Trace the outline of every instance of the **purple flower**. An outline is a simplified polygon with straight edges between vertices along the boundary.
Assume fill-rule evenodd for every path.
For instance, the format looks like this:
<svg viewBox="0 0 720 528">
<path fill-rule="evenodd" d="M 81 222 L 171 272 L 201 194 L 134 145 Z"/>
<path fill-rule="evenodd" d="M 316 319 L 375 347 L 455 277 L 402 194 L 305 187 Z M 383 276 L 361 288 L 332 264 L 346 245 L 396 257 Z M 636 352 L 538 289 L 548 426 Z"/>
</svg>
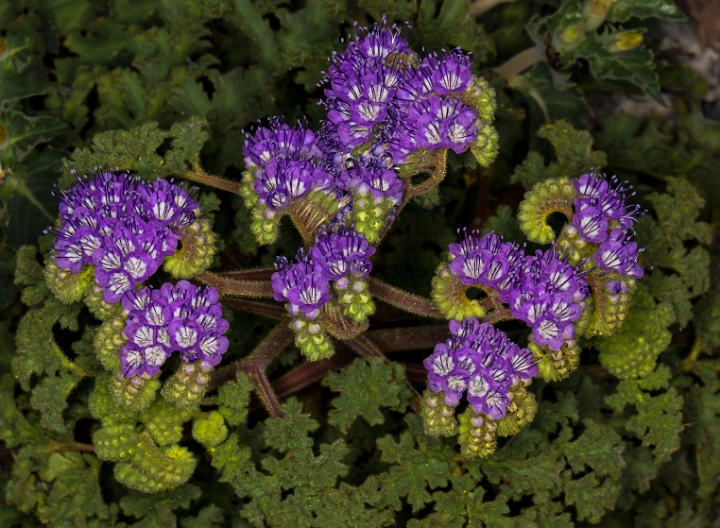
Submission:
<svg viewBox="0 0 720 528">
<path fill-rule="evenodd" d="M 158 373 L 163 363 L 174 351 L 178 351 L 183 362 L 203 361 L 212 366 L 217 365 L 228 348 L 230 342 L 222 335 L 229 327 L 229 323 L 223 318 L 217 290 L 213 288 L 198 287 L 186 281 L 180 281 L 175 285 L 166 282 L 158 291 L 146 287 L 137 291 L 133 289 L 127 291 L 122 298 L 123 308 L 128 312 L 124 334 L 129 340 L 120 350 L 121 371 L 126 378 L 144 374 L 152 376 Z"/>
<path fill-rule="evenodd" d="M 480 323 L 476 318 L 466 318 L 462 322 L 452 321 L 448 325 L 452 335 L 446 342 L 436 345 L 433 354 L 424 360 L 424 365 L 428 372 L 428 387 L 435 392 L 443 391 L 446 396 L 445 401 L 447 405 L 456 406 L 466 391 L 468 401 L 478 413 L 485 414 L 495 419 L 503 418 L 510 400 L 509 392 L 512 386 L 519 383 L 519 379 L 528 380 L 539 373 L 532 352 L 527 349 L 521 349 L 509 340 L 506 335 L 488 323 Z"/>
</svg>

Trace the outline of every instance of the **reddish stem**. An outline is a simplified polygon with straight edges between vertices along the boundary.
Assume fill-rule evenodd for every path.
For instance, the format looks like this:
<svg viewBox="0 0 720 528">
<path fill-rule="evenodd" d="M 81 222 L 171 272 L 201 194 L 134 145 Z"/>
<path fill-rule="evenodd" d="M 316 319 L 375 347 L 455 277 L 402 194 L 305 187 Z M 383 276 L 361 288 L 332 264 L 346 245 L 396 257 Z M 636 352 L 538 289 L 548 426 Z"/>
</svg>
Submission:
<svg viewBox="0 0 720 528">
<path fill-rule="evenodd" d="M 246 280 L 236 280 L 222 277 L 208 271 L 197 274 L 195 278 L 208 285 L 216 288 L 221 295 L 226 295 L 242 297 L 273 297 L 273 290 L 270 281 Z"/>
<path fill-rule="evenodd" d="M 285 320 L 282 320 L 255 348 L 247 357 L 221 368 L 216 371 L 210 380 L 208 390 L 211 391 L 236 377 L 238 372 L 246 372 L 255 368 L 263 372 L 269 365 L 294 339 L 294 333 L 287 325 Z"/>
<path fill-rule="evenodd" d="M 222 301 L 223 305 L 237 310 L 259 315 L 276 320 L 282 320 L 287 314 L 286 310 L 281 306 L 273 305 L 261 302 L 235 298 L 227 298 Z"/>
<path fill-rule="evenodd" d="M 444 319 L 443 315 L 431 300 L 415 295 L 390 285 L 373 277 L 368 277 L 368 284 L 370 293 L 378 299 L 390 305 L 410 313 L 430 318 L 440 319 Z"/>
</svg>

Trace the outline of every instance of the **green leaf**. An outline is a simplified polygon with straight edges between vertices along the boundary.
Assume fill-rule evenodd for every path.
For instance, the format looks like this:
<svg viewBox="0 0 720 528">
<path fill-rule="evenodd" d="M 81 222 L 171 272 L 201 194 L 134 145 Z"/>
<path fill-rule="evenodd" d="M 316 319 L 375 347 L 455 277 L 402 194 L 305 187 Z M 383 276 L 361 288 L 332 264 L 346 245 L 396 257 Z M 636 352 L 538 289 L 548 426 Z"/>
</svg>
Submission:
<svg viewBox="0 0 720 528">
<path fill-rule="evenodd" d="M 193 117 L 187 121 L 175 124 L 169 131 L 161 130 L 157 122 L 150 122 L 136 128 L 100 133 L 93 138 L 92 149 L 79 149 L 74 152 L 70 159 L 64 162 L 67 169 L 74 169 L 81 174 L 88 174 L 97 167 L 134 171 L 144 178 L 151 180 L 173 174 L 182 174 L 189 170 L 198 170 L 199 152 L 208 136 L 204 129 L 207 124 L 205 120 Z M 162 156 L 156 152 L 166 139 L 173 137 L 170 149 Z M 62 179 L 62 184 L 69 186 L 75 181 L 69 176 Z"/>
<path fill-rule="evenodd" d="M 612 52 L 605 49 L 599 41 L 597 35 L 593 34 L 578 48 L 577 53 L 588 61 L 592 75 L 599 79 L 605 79 L 627 81 L 634 84 L 660 104 L 666 105 L 660 91 L 657 73 L 656 73 L 653 53 L 649 50 L 642 47 L 637 47 L 623 52 Z"/>
<path fill-rule="evenodd" d="M 218 410 L 228 424 L 233 426 L 246 422 L 248 410 L 247 408 L 251 393 L 254 387 L 250 379 L 245 374 L 238 372 L 236 379 L 225 383 L 218 391 L 218 396 L 216 402 L 219 407 Z"/>
<path fill-rule="evenodd" d="M 670 371 L 666 366 L 660 365 L 655 371 L 643 379 L 635 380 L 624 380 L 619 383 L 616 393 L 605 398 L 605 402 L 616 411 L 621 411 L 628 405 L 634 405 L 637 412 L 625 422 L 625 427 L 628 431 L 636 433 L 641 440 L 643 446 L 648 447 L 652 446 L 655 463 L 659 464 L 668 460 L 671 454 L 680 447 L 680 433 L 684 428 L 682 417 L 683 398 L 674 387 L 669 387 Z M 664 388 L 668 390 L 655 396 L 650 395 L 649 391 L 656 391 Z"/>
<path fill-rule="evenodd" d="M 656 303 L 644 285 L 641 283 L 630 302 L 629 313 L 625 322 L 618 332 L 610 337 L 593 339 L 593 344 L 600 352 L 599 358 L 602 365 L 620 379 L 641 378 L 646 376 L 654 370 L 658 356 L 667 348 L 673 335 L 666 329 L 676 320 L 671 304 L 665 303 Z"/>
<path fill-rule="evenodd" d="M 609 22 L 625 22 L 632 17 L 644 19 L 645 18 L 654 17 L 669 20 L 682 21 L 686 19 L 671 0 L 619 0 L 610 7 L 607 18 Z"/>
<path fill-rule="evenodd" d="M 411 394 L 405 385 L 405 372 L 403 367 L 395 362 L 389 365 L 378 358 L 358 358 L 349 366 L 338 372 L 330 373 L 322 383 L 335 392 L 340 392 L 341 396 L 333 400 L 333 408 L 328 415 L 328 422 L 347 434 L 349 428 L 358 416 L 362 416 L 371 426 L 383 423 L 385 419 L 380 409 L 386 407 L 400 412 L 405 409 Z"/>
<path fill-rule="evenodd" d="M 187 509 L 192 502 L 201 497 L 201 491 L 196 485 L 185 484 L 172 490 L 153 494 L 146 494 L 134 491 L 120 499 L 119 504 L 125 514 L 142 520 L 132 526 L 136 528 L 176 528 L 176 517 L 173 511 L 180 508 Z"/>
</svg>

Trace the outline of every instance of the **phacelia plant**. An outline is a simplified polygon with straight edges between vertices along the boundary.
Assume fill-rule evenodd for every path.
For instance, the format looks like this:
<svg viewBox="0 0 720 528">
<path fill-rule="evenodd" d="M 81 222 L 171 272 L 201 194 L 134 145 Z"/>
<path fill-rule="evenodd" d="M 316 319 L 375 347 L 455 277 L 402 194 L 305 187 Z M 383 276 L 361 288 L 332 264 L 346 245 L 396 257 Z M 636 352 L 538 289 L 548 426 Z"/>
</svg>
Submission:
<svg viewBox="0 0 720 528">
<path fill-rule="evenodd" d="M 0 37 L 0 159 L 0 200 L 17 196 L 38 210 L 46 228 L 39 246 L 19 247 L 15 275 L 21 300 L 0 309 L 0 337 L 15 333 L 15 348 L 0 356 L 12 369 L 0 382 L 0 475 L 8 504 L 0 516 L 13 526 L 128 526 L 193 526 L 570 526 L 601 523 L 615 527 L 702 525 L 716 510 L 718 423 L 714 401 L 720 388 L 714 359 L 699 359 L 719 343 L 711 225 L 697 220 L 705 203 L 694 186 L 718 161 L 695 152 L 715 135 L 694 136 L 703 121 L 687 103 L 674 119 L 672 139 L 659 121 L 641 125 L 620 114 L 578 131 L 586 90 L 621 90 L 632 84 L 659 102 L 666 87 L 678 98 L 693 92 L 665 60 L 659 82 L 640 26 L 622 27 L 629 17 L 679 19 L 677 8 L 663 0 L 565 0 L 555 7 L 529 2 L 397 2 L 383 5 L 315 0 L 295 5 L 223 0 L 87 6 L 71 12 L 31 1 L 0 9 L 0 19 L 11 28 Z M 660 147 L 693 136 L 684 154 L 663 156 L 673 175 L 651 163 Z M 58 182 L 40 201 L 30 175 Z M 531 48 L 516 51 L 521 19 Z M 491 70 L 486 64 L 509 52 L 518 54 Z M 5 247 L 18 234 L 0 240 L 0 285 Z M 18 218 L 12 199 L 0 218 Z M 44 73 L 52 80 L 27 92 Z"/>
</svg>

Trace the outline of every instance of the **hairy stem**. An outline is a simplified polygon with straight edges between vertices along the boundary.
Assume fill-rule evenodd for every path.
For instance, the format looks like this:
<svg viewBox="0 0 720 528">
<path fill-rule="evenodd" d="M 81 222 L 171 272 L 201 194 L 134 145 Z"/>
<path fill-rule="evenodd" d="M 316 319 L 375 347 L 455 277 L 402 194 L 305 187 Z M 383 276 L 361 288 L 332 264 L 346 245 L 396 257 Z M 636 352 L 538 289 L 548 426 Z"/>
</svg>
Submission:
<svg viewBox="0 0 720 528">
<path fill-rule="evenodd" d="M 244 299 L 228 298 L 222 301 L 223 306 L 229 307 L 237 310 L 262 316 L 276 320 L 282 320 L 287 314 L 286 310 L 283 307 L 256 301 L 252 301 Z"/>
<path fill-rule="evenodd" d="M 279 400 L 265 374 L 263 369 L 253 366 L 245 371 L 255 387 L 256 392 L 260 400 L 265 408 L 272 417 L 282 417 L 283 413 L 280 407 Z"/>
<path fill-rule="evenodd" d="M 545 59 L 538 48 L 535 46 L 519 53 L 501 65 L 495 68 L 494 71 L 501 77 L 509 83 L 515 79 L 520 73 L 537 62 Z"/>
<path fill-rule="evenodd" d="M 221 295 L 226 295 L 242 297 L 273 297 L 273 291 L 270 281 L 246 280 L 239 280 L 226 278 L 207 271 L 194 276 L 195 278 L 208 285 L 216 288 Z"/>
<path fill-rule="evenodd" d="M 81 443 L 73 442 L 67 443 L 55 443 L 51 449 L 51 452 L 68 451 L 73 451 L 90 453 L 94 453 L 95 449 L 93 445 Z"/>
<path fill-rule="evenodd" d="M 516 0 L 475 0 L 470 4 L 469 17 L 471 18 L 475 18 L 479 16 L 500 4 L 505 3 L 512 2 Z"/>
<path fill-rule="evenodd" d="M 252 269 L 223 272 L 217 272 L 216 274 L 222 277 L 240 280 L 270 280 L 272 275 L 276 270 L 273 268 L 259 268 L 257 269 Z"/>
<path fill-rule="evenodd" d="M 247 372 L 253 368 L 257 368 L 264 372 L 267 367 L 294 339 L 294 333 L 287 325 L 286 321 L 282 320 L 255 348 L 248 356 L 244 358 L 219 369 L 215 372 L 210 381 L 208 387 L 209 391 L 216 389 L 223 384 L 235 378 L 238 372 Z"/>
<path fill-rule="evenodd" d="M 189 171 L 181 175 L 181 177 L 187 180 L 202 184 L 221 190 L 227 191 L 235 194 L 239 194 L 240 188 L 240 183 L 229 180 L 218 176 L 208 174 L 201 172 Z"/>
<path fill-rule="evenodd" d="M 443 315 L 431 300 L 415 295 L 390 285 L 373 277 L 368 277 L 368 284 L 370 293 L 378 299 L 390 305 L 410 313 L 430 318 L 439 319 L 444 319 Z"/>
</svg>

